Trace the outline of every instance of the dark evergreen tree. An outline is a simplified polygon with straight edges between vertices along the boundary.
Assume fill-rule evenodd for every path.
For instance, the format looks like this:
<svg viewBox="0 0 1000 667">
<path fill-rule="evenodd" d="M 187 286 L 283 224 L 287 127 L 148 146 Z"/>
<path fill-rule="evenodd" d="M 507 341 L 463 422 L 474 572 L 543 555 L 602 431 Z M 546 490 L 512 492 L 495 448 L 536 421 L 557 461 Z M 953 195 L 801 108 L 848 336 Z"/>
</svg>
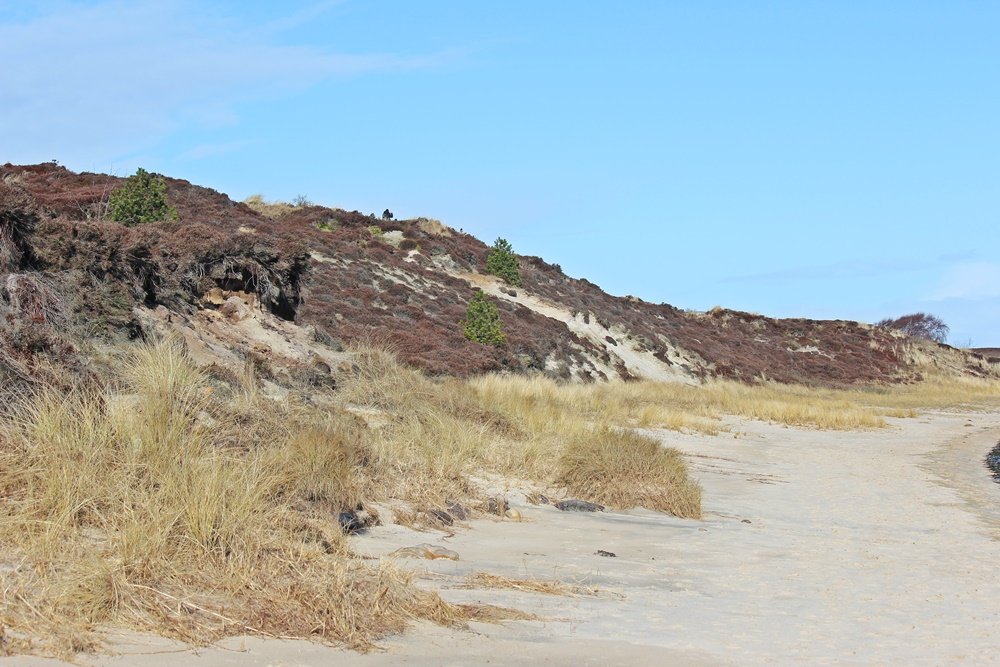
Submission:
<svg viewBox="0 0 1000 667">
<path fill-rule="evenodd" d="M 140 167 L 133 176 L 128 177 L 123 185 L 111 193 L 109 200 L 109 215 L 111 219 L 129 226 L 177 218 L 177 212 L 168 204 L 166 196 L 166 184 L 162 177 L 150 173 Z"/>
<path fill-rule="evenodd" d="M 511 244 L 503 238 L 498 238 L 494 243 L 487 259 L 486 266 L 487 273 L 497 276 L 510 285 L 518 286 L 522 284 L 517 255 L 513 252 Z"/>
<path fill-rule="evenodd" d="M 499 346 L 503 346 L 506 341 L 506 336 L 502 330 L 502 325 L 497 308 L 492 302 L 487 299 L 482 291 L 478 291 L 468 303 L 464 330 L 465 338 L 479 343 Z"/>
</svg>

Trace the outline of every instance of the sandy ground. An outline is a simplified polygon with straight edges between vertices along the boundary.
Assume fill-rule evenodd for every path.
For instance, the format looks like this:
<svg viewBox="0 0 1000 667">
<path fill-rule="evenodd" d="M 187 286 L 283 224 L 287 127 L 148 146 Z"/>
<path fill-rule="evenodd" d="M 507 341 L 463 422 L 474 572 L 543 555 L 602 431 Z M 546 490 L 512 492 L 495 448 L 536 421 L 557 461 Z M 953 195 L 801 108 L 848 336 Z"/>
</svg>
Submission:
<svg viewBox="0 0 1000 667">
<path fill-rule="evenodd" d="M 376 556 L 425 541 L 459 551 L 461 561 L 403 561 L 420 574 L 419 584 L 437 589 L 449 600 L 491 602 L 534 612 L 545 620 L 476 625 L 464 631 L 421 625 L 383 643 L 383 651 L 362 655 L 307 643 L 238 638 L 196 653 L 156 638 L 122 637 L 118 646 L 121 655 L 86 660 L 95 665 L 243 665 L 283 667 L 323 665 L 546 665 L 949 664 L 1000 665 L 1000 485 L 991 480 L 981 461 L 1000 436 L 1000 413 L 941 414 L 894 422 L 894 428 L 868 432 L 818 432 L 750 422 L 730 422 L 734 432 L 713 437 L 662 433 L 663 440 L 687 453 L 704 490 L 705 520 L 681 520 L 644 511 L 574 514 L 528 504 L 514 491 L 508 496 L 526 517 L 521 523 L 481 520 L 449 537 L 443 533 L 418 533 L 396 526 L 382 527 L 352 542 L 357 552 Z M 509 576 L 551 579 L 597 587 L 600 595 L 569 597 L 496 590 L 470 590 L 455 588 L 467 574 L 481 571 Z M 0 659 L 1 665 L 46 665 L 62 663 L 32 658 Z M 598 549 L 616 553 L 616 558 L 597 556 Z"/>
</svg>

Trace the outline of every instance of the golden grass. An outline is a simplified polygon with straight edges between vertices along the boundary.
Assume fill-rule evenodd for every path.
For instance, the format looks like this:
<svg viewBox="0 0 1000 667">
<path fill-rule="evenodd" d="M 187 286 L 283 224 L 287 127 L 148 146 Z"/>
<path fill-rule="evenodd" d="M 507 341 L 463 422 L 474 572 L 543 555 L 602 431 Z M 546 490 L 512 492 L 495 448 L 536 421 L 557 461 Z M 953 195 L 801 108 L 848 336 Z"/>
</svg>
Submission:
<svg viewBox="0 0 1000 667">
<path fill-rule="evenodd" d="M 452 231 L 440 221 L 436 219 L 426 218 L 418 218 L 416 222 L 421 231 L 432 236 L 441 236 L 448 237 L 452 236 Z"/>
<path fill-rule="evenodd" d="M 918 409 L 1000 404 L 1000 383 L 930 374 L 925 383 L 841 390 L 715 382 L 692 386 L 638 382 L 566 386 L 544 378 L 487 376 L 468 380 L 433 380 L 399 365 L 391 352 L 369 344 L 353 350 L 358 371 L 333 394 L 340 406 L 321 410 L 293 398 L 278 402 L 262 395 L 249 369 L 228 386 L 195 367 L 178 344 L 164 342 L 137 347 L 122 367 L 119 384 L 64 393 L 42 389 L 6 404 L 0 422 L 0 556 L 11 566 L 0 571 L 5 598 L 0 614 L 6 649 L 64 655 L 97 647 L 102 626 L 124 626 L 202 643 L 235 633 L 310 638 L 363 647 L 417 618 L 452 624 L 464 619 L 513 618 L 516 612 L 450 605 L 412 585 L 409 575 L 385 563 L 373 567 L 349 555 L 336 512 L 370 501 L 402 501 L 408 505 L 396 517 L 416 517 L 457 500 L 471 506 L 478 492 L 472 479 L 491 474 L 524 480 L 614 507 L 642 506 L 686 517 L 700 517 L 702 496 L 678 452 L 632 430 L 637 427 L 718 433 L 727 414 L 813 428 L 873 428 L 885 425 L 885 418 L 913 416 Z M 349 411 L 379 414 L 379 426 L 371 428 Z M 494 579 L 492 586 L 532 586 L 527 581 Z"/>
<path fill-rule="evenodd" d="M 67 394 L 45 391 L 23 397 L 0 423 L 0 488 L 3 492 L 0 533 L 7 561 L 17 564 L 0 575 L 5 593 L 0 622 L 19 649 L 64 656 L 96 646 L 101 626 L 114 625 L 155 632 L 199 644 L 242 633 L 311 638 L 363 647 L 384 634 L 399 631 L 413 617 L 453 624 L 471 614 L 411 585 L 408 575 L 384 563 L 374 568 L 348 557 L 333 513 L 324 520 L 295 508 L 303 502 L 322 501 L 332 506 L 357 499 L 361 486 L 354 472 L 366 464 L 360 427 L 343 414 L 311 422 L 296 422 L 308 414 L 273 402 L 258 402 L 259 414 L 233 413 L 176 344 L 163 343 L 138 348 L 123 370 L 123 384 L 118 394 L 91 388 Z"/>
<path fill-rule="evenodd" d="M 969 377 L 949 376 L 932 372 L 926 373 L 922 381 L 895 387 L 866 387 L 848 392 L 858 401 L 886 411 L 901 411 L 909 413 L 922 409 L 978 409 L 994 407 L 1000 404 L 1000 381 Z"/>
<path fill-rule="evenodd" d="M 630 430 L 600 428 L 569 443 L 559 460 L 556 483 L 564 487 L 573 495 L 613 507 L 626 508 L 639 506 L 688 518 L 701 518 L 701 488 L 688 477 L 686 465 L 678 452 L 653 439 Z"/>
<path fill-rule="evenodd" d="M 372 436 L 372 470 L 380 483 L 371 489 L 394 497 L 415 498 L 426 507 L 443 507 L 447 499 L 465 496 L 472 492 L 468 479 L 471 473 L 482 471 L 564 487 L 567 492 L 617 507 L 645 506 L 687 517 L 700 517 L 700 488 L 689 479 L 680 454 L 644 437 L 612 428 L 612 419 L 621 416 L 607 405 L 615 394 L 594 387 L 599 394 L 588 396 L 584 388 L 556 384 L 550 380 L 491 376 L 464 382 L 431 380 L 413 370 L 400 367 L 390 352 L 367 345 L 353 348 L 358 373 L 343 385 L 342 396 L 352 404 L 384 410 L 392 418 Z M 675 423 L 698 424 L 700 419 L 669 410 L 672 416 L 681 415 Z M 638 414 L 646 409 L 646 422 L 650 405 L 636 400 L 627 405 Z M 612 473 L 602 486 L 587 482 Z M 616 494 L 610 489 L 617 485 L 634 489 Z M 636 479 L 642 480 L 640 487 L 631 483 Z M 665 411 L 655 421 L 660 424 Z"/>
<path fill-rule="evenodd" d="M 355 507 L 362 501 L 362 493 L 359 478 L 371 454 L 365 427 L 358 418 L 348 413 L 331 412 L 322 419 L 303 425 L 289 437 L 285 446 L 280 448 L 269 448 L 269 465 L 282 476 L 283 490 L 313 502 L 321 502 L 336 510 Z"/>
<path fill-rule="evenodd" d="M 879 428 L 885 425 L 885 421 L 877 411 L 853 400 L 842 392 L 829 391 L 812 388 L 767 383 L 750 385 L 726 381 L 716 381 L 699 387 L 698 398 L 702 405 L 718 414 L 731 415 L 795 426 L 842 430 Z"/>
<path fill-rule="evenodd" d="M 563 385 L 543 377 L 484 376 L 468 381 L 481 404 L 490 407 L 524 432 L 524 437 L 502 439 L 480 457 L 499 472 L 546 481 L 586 499 L 617 507 L 643 506 L 687 517 L 700 517 L 700 489 L 690 481 L 678 452 L 626 429 L 630 427 L 654 428 L 715 434 L 724 428 L 720 419 L 728 415 L 800 427 L 847 430 L 887 427 L 886 417 L 904 418 L 917 416 L 919 409 L 955 407 L 962 408 L 1000 405 L 1000 382 L 930 373 L 921 384 L 832 389 L 762 383 L 752 385 L 718 380 L 695 386 L 648 382 Z"/>
<path fill-rule="evenodd" d="M 578 385 L 561 384 L 551 379 L 539 376 L 532 377 L 488 375 L 470 380 L 470 385 L 483 404 L 493 406 L 517 424 L 523 424 L 528 431 L 573 429 L 581 420 L 595 423 L 602 422 L 644 427 L 655 427 L 716 433 L 720 430 L 716 415 L 687 401 L 683 403 L 670 399 L 682 396 L 691 389 L 687 386 L 652 383 L 627 383 L 619 382 Z"/>
<path fill-rule="evenodd" d="M 795 426 L 841 430 L 878 428 L 886 426 L 885 417 L 913 417 L 921 409 L 948 408 L 970 408 L 1000 404 L 1000 381 L 932 374 L 922 382 L 887 386 L 867 386 L 850 389 L 831 389 L 769 383 L 746 384 L 729 381 L 715 380 L 696 386 L 653 382 L 607 383 L 584 385 L 563 385 L 544 377 L 512 377 L 495 375 L 471 379 L 470 384 L 483 403 L 503 412 L 512 423 L 525 425 L 528 431 L 544 430 L 549 423 L 572 430 L 578 421 L 715 434 L 724 429 L 719 419 L 729 415 Z"/>
<path fill-rule="evenodd" d="M 997 394 L 997 384 L 943 380 L 938 383 L 840 390 L 762 383 L 751 385 L 717 380 L 696 386 L 647 382 L 566 385 L 547 378 L 491 375 L 464 381 L 433 381 L 410 369 L 400 367 L 391 353 L 372 345 L 354 349 L 359 372 L 340 392 L 348 402 L 381 411 L 390 418 L 372 437 L 372 466 L 386 496 L 419 498 L 425 507 L 441 507 L 445 500 L 473 492 L 467 481 L 470 473 L 479 470 L 533 481 L 618 508 L 639 505 L 687 517 L 700 515 L 700 490 L 688 478 L 681 459 L 674 451 L 639 436 L 626 435 L 622 428 L 637 427 L 715 434 L 724 429 L 722 419 L 728 415 L 803 427 L 847 430 L 885 427 L 885 417 L 913 417 L 919 405 L 960 403 Z M 641 477 L 642 485 L 628 483 Z"/>
<path fill-rule="evenodd" d="M 266 217 L 273 219 L 278 219 L 292 212 L 296 209 L 295 205 L 287 202 L 279 201 L 270 202 L 265 200 L 261 194 L 255 194 L 246 198 L 243 203 L 256 212 Z"/>
</svg>

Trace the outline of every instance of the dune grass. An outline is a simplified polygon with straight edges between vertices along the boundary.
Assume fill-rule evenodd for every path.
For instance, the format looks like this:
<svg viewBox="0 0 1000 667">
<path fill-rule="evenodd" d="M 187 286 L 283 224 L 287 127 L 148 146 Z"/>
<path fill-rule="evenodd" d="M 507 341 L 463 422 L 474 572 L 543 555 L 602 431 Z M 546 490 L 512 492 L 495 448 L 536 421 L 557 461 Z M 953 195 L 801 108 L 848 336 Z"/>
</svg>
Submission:
<svg viewBox="0 0 1000 667">
<path fill-rule="evenodd" d="M 685 517 L 700 517 L 700 488 L 689 479 L 682 458 L 671 448 L 627 429 L 635 427 L 715 434 L 725 429 L 724 418 L 729 415 L 801 427 L 845 430 L 887 427 L 886 417 L 915 417 L 918 407 L 963 405 L 1000 396 L 1000 383 L 984 381 L 941 378 L 916 385 L 830 389 L 762 383 L 752 385 L 717 380 L 695 386 L 647 382 L 566 385 L 545 377 L 490 375 L 465 380 L 434 380 L 399 365 L 392 354 L 379 346 L 366 345 L 353 348 L 358 371 L 338 392 L 347 403 L 378 411 L 388 420 L 371 435 L 372 470 L 378 483 L 368 483 L 372 497 L 414 498 L 426 508 L 444 507 L 448 500 L 474 493 L 468 476 L 485 472 L 534 482 L 560 492 L 619 508 L 643 506 Z"/>
<path fill-rule="evenodd" d="M 382 491 L 443 507 L 448 499 L 470 495 L 469 474 L 483 472 L 532 481 L 620 509 L 639 505 L 685 517 L 700 517 L 700 489 L 689 477 L 680 454 L 647 437 L 617 428 L 604 398 L 589 397 L 577 387 L 537 379 L 491 376 L 466 382 L 431 380 L 415 371 L 401 367 L 385 349 L 355 348 L 356 377 L 346 383 L 341 392 L 346 401 L 369 408 L 380 408 L 392 416 L 388 423 L 378 429 L 372 440 L 373 464 Z"/>
<path fill-rule="evenodd" d="M 320 639 L 362 647 L 416 618 L 454 624 L 471 614 L 411 585 L 409 575 L 386 564 L 371 566 L 349 557 L 334 514 L 301 511 L 298 506 L 319 500 L 331 507 L 356 501 L 362 487 L 357 469 L 365 466 L 361 429 L 349 415 L 309 422 L 310 413 L 262 399 L 254 406 L 235 400 L 243 412 L 230 412 L 229 404 L 175 344 L 140 346 L 122 371 L 122 385 L 115 390 L 86 388 L 69 395 L 44 390 L 10 405 L 0 423 L 0 486 L 3 492 L 0 532 L 6 561 L 15 565 L 0 572 L 5 596 L 0 618 L 8 648 L 64 656 L 98 645 L 100 627 L 113 625 L 154 632 L 200 644 L 243 633 Z"/>
<path fill-rule="evenodd" d="M 545 377 L 518 377 L 491 375 L 472 379 L 468 382 L 482 402 L 504 413 L 512 423 L 526 424 L 529 431 L 544 430 L 549 423 L 570 428 L 581 420 L 597 423 L 715 434 L 724 429 L 721 419 L 727 415 L 802 427 L 839 430 L 882 428 L 887 425 L 885 417 L 915 417 L 919 410 L 948 408 L 973 409 L 1000 404 L 1000 381 L 947 375 L 929 371 L 922 382 L 885 386 L 864 386 L 847 389 L 822 388 L 764 382 L 753 384 L 714 380 L 698 385 L 645 382 L 614 382 L 567 386 Z"/>
<path fill-rule="evenodd" d="M 246 198 L 243 203 L 256 212 L 268 218 L 274 219 L 278 219 L 294 211 L 297 207 L 291 203 L 280 201 L 268 201 L 260 194 L 255 194 Z"/>
<path fill-rule="evenodd" d="M 307 638 L 364 648 L 416 618 L 447 624 L 504 617 L 504 610 L 451 605 L 411 584 L 410 575 L 383 562 L 374 566 L 352 556 L 337 521 L 337 512 L 375 501 L 405 503 L 397 520 L 458 502 L 474 505 L 483 475 L 525 480 L 562 494 L 621 508 L 641 506 L 693 519 L 701 515 L 701 493 L 677 451 L 633 430 L 637 427 L 718 433 L 727 414 L 815 428 L 857 429 L 884 426 L 886 416 L 911 416 L 924 407 L 998 405 L 999 383 L 932 375 L 922 384 L 840 390 L 717 382 L 688 386 L 640 382 L 565 386 L 541 377 L 486 376 L 467 380 L 436 380 L 399 365 L 391 352 L 372 345 L 354 349 L 357 372 L 322 402 L 265 398 L 249 370 L 228 384 L 195 367 L 180 345 L 167 341 L 136 347 L 110 386 L 84 386 L 68 393 L 42 389 L 0 405 L 0 538 L 3 650 L 65 656 L 99 646 L 101 627 L 120 626 L 201 643 L 236 634 Z"/>
<path fill-rule="evenodd" d="M 919 410 L 956 408 L 973 410 L 996 407 L 1000 402 L 1000 381 L 988 379 L 947 375 L 930 370 L 925 373 L 922 381 L 896 387 L 872 386 L 847 392 L 857 401 L 887 412 L 902 412 L 909 415 Z"/>
<path fill-rule="evenodd" d="M 666 512 L 686 518 L 701 518 L 701 488 L 688 477 L 686 465 L 678 452 L 647 436 L 628 430 L 601 428 L 576 439 L 566 446 L 559 460 L 556 483 L 566 488 L 572 495 L 615 507 L 639 507 Z"/>
</svg>

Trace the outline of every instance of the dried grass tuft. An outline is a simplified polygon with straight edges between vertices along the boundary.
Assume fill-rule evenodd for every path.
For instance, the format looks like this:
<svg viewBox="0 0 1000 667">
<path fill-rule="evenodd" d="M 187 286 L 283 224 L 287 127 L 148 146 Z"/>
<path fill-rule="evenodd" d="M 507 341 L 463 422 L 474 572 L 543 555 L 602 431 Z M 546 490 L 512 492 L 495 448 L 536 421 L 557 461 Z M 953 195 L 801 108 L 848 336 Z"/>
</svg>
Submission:
<svg viewBox="0 0 1000 667">
<path fill-rule="evenodd" d="M 470 589 L 505 589 L 564 596 L 598 596 L 600 592 L 598 588 L 569 584 L 554 580 L 510 578 L 485 572 L 479 572 L 468 575 L 459 588 Z"/>
<path fill-rule="evenodd" d="M 660 442 L 632 431 L 604 427 L 577 437 L 567 446 L 560 459 L 556 482 L 576 496 L 617 508 L 643 507 L 687 518 L 701 518 L 701 488 L 688 477 L 687 467 L 678 451 L 663 446 Z"/>
<path fill-rule="evenodd" d="M 261 194 L 255 194 L 246 198 L 243 203 L 256 212 L 270 219 L 278 219 L 296 210 L 296 206 L 291 203 L 280 201 L 266 201 Z"/>
</svg>

